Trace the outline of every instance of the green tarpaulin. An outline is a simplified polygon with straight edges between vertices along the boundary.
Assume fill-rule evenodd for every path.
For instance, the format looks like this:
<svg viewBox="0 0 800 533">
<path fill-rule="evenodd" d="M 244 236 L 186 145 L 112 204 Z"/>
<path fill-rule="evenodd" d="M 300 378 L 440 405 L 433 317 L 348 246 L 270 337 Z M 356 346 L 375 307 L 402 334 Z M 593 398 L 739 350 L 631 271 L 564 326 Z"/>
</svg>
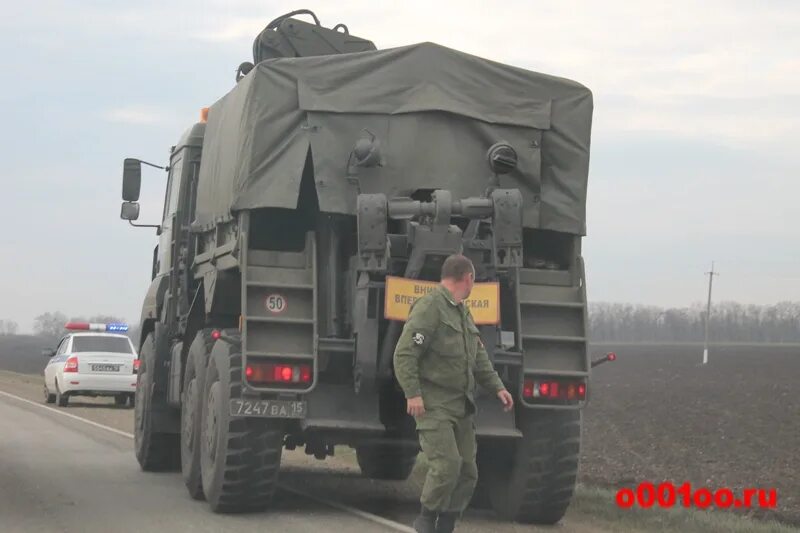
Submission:
<svg viewBox="0 0 800 533">
<path fill-rule="evenodd" d="M 394 49 L 328 56 L 272 59 L 260 63 L 225 96 L 211 107 L 204 143 L 197 202 L 198 223 L 208 223 L 242 209 L 296 206 L 301 178 L 308 160 L 312 166 L 321 211 L 355 215 L 356 194 L 382 192 L 389 197 L 407 196 L 418 189 L 449 189 L 456 198 L 482 195 L 490 174 L 485 157 L 487 148 L 499 140 L 508 141 L 519 154 L 519 166 L 515 172 L 501 177 L 501 187 L 520 188 L 525 202 L 523 225 L 584 235 L 592 107 L 592 93 L 579 83 L 489 61 L 430 43 Z M 361 170 L 357 180 L 347 179 L 349 154 L 365 128 L 380 139 L 383 167 Z"/>
</svg>

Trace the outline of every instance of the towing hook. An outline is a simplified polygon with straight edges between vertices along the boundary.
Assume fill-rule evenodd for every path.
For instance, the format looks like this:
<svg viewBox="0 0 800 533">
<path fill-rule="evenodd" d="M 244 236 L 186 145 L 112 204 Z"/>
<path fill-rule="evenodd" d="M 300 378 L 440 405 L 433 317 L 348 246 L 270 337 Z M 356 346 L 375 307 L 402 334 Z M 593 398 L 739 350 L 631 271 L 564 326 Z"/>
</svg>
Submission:
<svg viewBox="0 0 800 533">
<path fill-rule="evenodd" d="M 603 357 L 599 359 L 592 361 L 591 366 L 593 368 L 603 363 L 615 361 L 617 357 L 615 352 L 609 352 Z"/>
</svg>

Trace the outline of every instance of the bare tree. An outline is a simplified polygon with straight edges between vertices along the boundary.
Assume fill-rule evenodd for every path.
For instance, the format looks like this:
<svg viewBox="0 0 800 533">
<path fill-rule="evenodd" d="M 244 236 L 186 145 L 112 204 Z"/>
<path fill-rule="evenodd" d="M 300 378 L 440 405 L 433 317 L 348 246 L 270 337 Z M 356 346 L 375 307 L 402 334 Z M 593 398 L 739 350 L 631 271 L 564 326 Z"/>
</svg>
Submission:
<svg viewBox="0 0 800 533">
<path fill-rule="evenodd" d="M 639 341 L 660 342 L 700 342 L 703 338 L 705 310 L 703 305 L 698 303 L 686 308 L 663 308 L 648 306 L 598 302 L 589 306 L 591 338 L 596 341 L 635 342 Z M 782 302 L 772 305 L 745 305 L 735 302 L 721 302 L 713 306 L 710 322 L 710 340 L 717 342 L 800 342 L 800 302 Z"/>
<path fill-rule="evenodd" d="M 115 316 L 102 314 L 99 314 L 90 316 L 88 321 L 94 323 L 102 323 L 106 324 L 111 323 L 125 323 L 125 320 Z"/>
<path fill-rule="evenodd" d="M 7 336 L 16 335 L 18 330 L 18 323 L 13 320 L 3 319 L 0 322 L 0 335 Z"/>
<path fill-rule="evenodd" d="M 58 311 L 56 312 L 46 312 L 38 316 L 34 320 L 34 332 L 40 335 L 51 337 L 57 337 L 62 334 L 65 325 L 68 319 L 66 315 Z"/>
</svg>

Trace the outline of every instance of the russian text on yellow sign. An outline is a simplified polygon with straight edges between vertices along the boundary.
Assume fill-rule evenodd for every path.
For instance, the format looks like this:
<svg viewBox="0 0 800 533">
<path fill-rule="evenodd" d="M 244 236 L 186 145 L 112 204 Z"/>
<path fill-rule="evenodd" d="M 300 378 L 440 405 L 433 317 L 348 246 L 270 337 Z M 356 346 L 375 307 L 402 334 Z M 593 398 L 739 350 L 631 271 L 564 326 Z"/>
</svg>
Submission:
<svg viewBox="0 0 800 533">
<path fill-rule="evenodd" d="M 423 281 L 397 277 L 387 276 L 385 288 L 385 302 L 384 315 L 386 319 L 403 321 L 407 320 L 411 306 L 416 300 L 434 289 L 438 284 L 434 282 Z M 497 324 L 500 318 L 499 309 L 500 300 L 499 295 L 499 284 L 495 282 L 475 283 L 469 298 L 465 302 L 476 324 Z"/>
</svg>

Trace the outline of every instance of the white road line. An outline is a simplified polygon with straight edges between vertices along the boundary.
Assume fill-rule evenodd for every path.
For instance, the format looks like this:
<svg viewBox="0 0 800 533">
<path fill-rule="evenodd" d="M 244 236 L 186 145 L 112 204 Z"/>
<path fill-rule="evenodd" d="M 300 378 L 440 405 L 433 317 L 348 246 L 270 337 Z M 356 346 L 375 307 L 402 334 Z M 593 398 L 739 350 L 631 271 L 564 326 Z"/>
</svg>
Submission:
<svg viewBox="0 0 800 533">
<path fill-rule="evenodd" d="M 371 513 L 364 511 L 333 501 L 318 497 L 302 491 L 282 485 L 280 485 L 281 490 L 301 496 L 339 510 L 355 515 L 361 518 L 381 525 L 403 533 L 415 533 L 414 529 L 398 522 L 393 521 Z M 67 417 L 130 439 L 134 439 L 134 435 L 63 411 L 40 403 L 38 403 L 4 391 L 0 391 L 0 395 L 8 397 L 36 407 L 42 409 Z"/>
<path fill-rule="evenodd" d="M 343 504 L 318 497 L 296 489 L 281 485 L 281 490 L 295 494 L 346 512 L 351 513 L 367 520 L 372 521 L 400 532 L 407 533 L 415 533 L 414 529 L 394 521 Z"/>
<path fill-rule="evenodd" d="M 31 405 L 72 419 L 77 420 L 98 428 L 106 430 L 121 436 L 133 439 L 135 435 L 101 424 L 100 424 L 85 418 L 64 412 L 55 408 L 39 403 L 2 391 L 0 391 L 0 395 L 6 396 Z"/>
</svg>

